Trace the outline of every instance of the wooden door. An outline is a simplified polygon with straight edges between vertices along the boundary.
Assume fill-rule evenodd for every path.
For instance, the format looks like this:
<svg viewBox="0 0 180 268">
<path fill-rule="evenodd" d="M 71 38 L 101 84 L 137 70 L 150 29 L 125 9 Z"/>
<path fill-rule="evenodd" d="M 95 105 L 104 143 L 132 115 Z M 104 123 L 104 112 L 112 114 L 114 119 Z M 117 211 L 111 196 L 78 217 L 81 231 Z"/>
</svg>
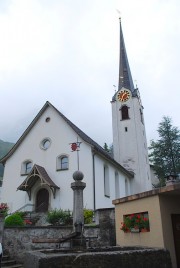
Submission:
<svg viewBox="0 0 180 268">
<path fill-rule="evenodd" d="M 177 266 L 177 268 L 180 268 L 180 214 L 172 214 L 172 224 L 173 228 L 174 242 L 176 254 Z"/>
<path fill-rule="evenodd" d="M 43 188 L 44 189 L 40 189 L 37 193 L 36 198 L 36 212 L 46 212 L 48 211 L 49 197 L 49 193 L 47 189 Z"/>
</svg>

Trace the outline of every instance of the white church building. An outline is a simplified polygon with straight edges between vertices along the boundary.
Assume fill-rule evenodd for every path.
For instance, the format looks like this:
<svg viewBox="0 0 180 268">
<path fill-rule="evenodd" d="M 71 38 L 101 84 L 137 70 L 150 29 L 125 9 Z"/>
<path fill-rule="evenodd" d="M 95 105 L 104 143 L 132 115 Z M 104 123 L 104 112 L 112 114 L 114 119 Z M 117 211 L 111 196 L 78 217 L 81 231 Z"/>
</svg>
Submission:
<svg viewBox="0 0 180 268">
<path fill-rule="evenodd" d="M 73 192 L 70 186 L 73 181 L 72 175 L 78 168 L 83 172 L 86 185 L 84 192 L 84 207 L 91 209 L 108 208 L 113 207 L 111 200 L 151 189 L 150 169 L 149 165 L 145 129 L 143 115 L 143 109 L 138 90 L 134 88 L 126 52 L 121 24 L 120 21 L 120 53 L 119 76 L 119 87 L 111 102 L 112 106 L 113 142 L 114 158 L 63 115 L 60 111 L 47 101 L 32 122 L 25 131 L 11 150 L 0 161 L 5 167 L 4 172 L 1 201 L 9 203 L 10 213 L 22 208 L 25 210 L 46 211 L 57 208 L 68 209 L 72 210 L 73 206 Z"/>
</svg>

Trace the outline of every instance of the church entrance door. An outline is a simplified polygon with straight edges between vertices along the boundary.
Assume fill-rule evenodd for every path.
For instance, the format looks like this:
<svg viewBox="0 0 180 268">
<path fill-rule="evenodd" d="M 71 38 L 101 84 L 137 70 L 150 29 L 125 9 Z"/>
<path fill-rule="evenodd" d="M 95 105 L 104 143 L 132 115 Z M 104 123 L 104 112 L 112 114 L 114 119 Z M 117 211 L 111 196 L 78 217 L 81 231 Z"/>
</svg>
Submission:
<svg viewBox="0 0 180 268">
<path fill-rule="evenodd" d="M 49 193 L 47 189 L 43 188 L 44 189 L 40 189 L 37 193 L 36 198 L 36 212 L 46 212 L 48 211 L 49 197 Z"/>
</svg>

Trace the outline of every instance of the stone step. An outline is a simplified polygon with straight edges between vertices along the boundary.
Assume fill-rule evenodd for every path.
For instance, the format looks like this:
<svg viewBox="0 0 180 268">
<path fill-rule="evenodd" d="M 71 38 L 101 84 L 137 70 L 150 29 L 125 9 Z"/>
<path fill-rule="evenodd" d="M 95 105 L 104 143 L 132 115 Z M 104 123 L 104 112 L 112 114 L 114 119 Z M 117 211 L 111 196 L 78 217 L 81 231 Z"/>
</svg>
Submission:
<svg viewBox="0 0 180 268">
<path fill-rule="evenodd" d="M 4 268 L 22 268 L 24 267 L 20 264 L 16 264 L 12 265 L 8 266 L 10 265 L 6 266 L 4 266 L 3 263 L 1 267 Z"/>
<path fill-rule="evenodd" d="M 33 225 L 37 225 L 40 226 L 45 224 L 45 222 L 47 226 L 46 217 L 47 219 L 47 213 L 41 212 L 29 212 L 31 213 L 27 213 L 23 218 L 25 220 L 30 220 L 28 221 L 32 222 Z"/>
<path fill-rule="evenodd" d="M 15 260 L 10 258 L 8 255 L 4 255 L 2 259 L 1 266 L 3 268 L 23 268 L 22 264 L 18 264 Z"/>
<path fill-rule="evenodd" d="M 5 268 L 22 268 L 24 267 L 20 264 L 13 264 L 15 265 L 5 266 L 3 265 L 0 267 Z"/>
</svg>

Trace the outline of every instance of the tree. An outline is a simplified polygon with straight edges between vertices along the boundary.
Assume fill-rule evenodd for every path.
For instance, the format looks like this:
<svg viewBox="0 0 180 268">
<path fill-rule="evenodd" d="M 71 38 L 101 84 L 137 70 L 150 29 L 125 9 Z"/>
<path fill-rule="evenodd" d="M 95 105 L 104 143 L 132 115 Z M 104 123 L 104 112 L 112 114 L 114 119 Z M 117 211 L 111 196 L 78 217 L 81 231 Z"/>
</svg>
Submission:
<svg viewBox="0 0 180 268">
<path fill-rule="evenodd" d="M 156 141 L 152 140 L 149 148 L 151 152 L 149 155 L 151 161 L 154 167 L 155 172 L 159 179 L 164 179 L 164 177 L 171 174 L 172 175 L 177 175 L 180 171 L 180 130 L 176 127 L 172 126 L 172 122 L 171 118 L 164 116 L 162 122 L 161 121 L 158 128 L 159 140 Z"/>
<path fill-rule="evenodd" d="M 112 158 L 113 156 L 113 144 L 112 144 L 108 146 L 106 142 L 105 141 L 103 148 L 105 151 L 109 153 Z"/>
<path fill-rule="evenodd" d="M 105 141 L 103 148 L 105 151 L 109 153 L 109 149 L 107 143 Z"/>
</svg>

